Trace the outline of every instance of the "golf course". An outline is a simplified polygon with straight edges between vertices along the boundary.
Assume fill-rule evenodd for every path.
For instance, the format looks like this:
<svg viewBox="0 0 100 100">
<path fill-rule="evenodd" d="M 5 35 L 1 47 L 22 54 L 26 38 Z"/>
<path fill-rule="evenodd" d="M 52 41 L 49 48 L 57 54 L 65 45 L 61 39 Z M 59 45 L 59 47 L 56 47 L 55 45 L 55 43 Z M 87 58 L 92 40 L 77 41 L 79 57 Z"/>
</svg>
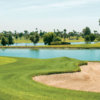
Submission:
<svg viewBox="0 0 100 100">
<path fill-rule="evenodd" d="M 41 59 L 25 58 L 7 57 L 0 57 L 0 100 L 62 100 L 87 100 L 88 97 L 88 100 L 99 100 L 100 98 L 100 93 L 90 92 L 85 92 L 72 90 L 66 89 L 57 88 L 45 85 L 46 84 L 42 84 L 33 80 L 32 77 L 38 76 L 41 75 L 47 75 L 54 74 L 67 73 L 80 72 L 81 70 L 81 68 L 79 66 L 88 64 L 87 63 L 87 61 L 82 61 L 65 57 L 48 59 Z"/>
<path fill-rule="evenodd" d="M 0 100 L 100 100 L 100 11 L 100 0 L 0 0 Z"/>
</svg>

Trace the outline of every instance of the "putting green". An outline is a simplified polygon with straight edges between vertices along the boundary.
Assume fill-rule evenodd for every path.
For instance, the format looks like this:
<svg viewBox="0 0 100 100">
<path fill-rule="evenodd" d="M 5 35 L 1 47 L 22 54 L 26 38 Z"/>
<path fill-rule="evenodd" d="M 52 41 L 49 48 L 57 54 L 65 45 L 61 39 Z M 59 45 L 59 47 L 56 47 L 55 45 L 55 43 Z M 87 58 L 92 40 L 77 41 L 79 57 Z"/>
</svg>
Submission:
<svg viewBox="0 0 100 100">
<path fill-rule="evenodd" d="M 0 57 L 0 65 L 2 65 L 12 63 L 16 62 L 16 59 L 14 58 L 4 57 Z"/>
</svg>

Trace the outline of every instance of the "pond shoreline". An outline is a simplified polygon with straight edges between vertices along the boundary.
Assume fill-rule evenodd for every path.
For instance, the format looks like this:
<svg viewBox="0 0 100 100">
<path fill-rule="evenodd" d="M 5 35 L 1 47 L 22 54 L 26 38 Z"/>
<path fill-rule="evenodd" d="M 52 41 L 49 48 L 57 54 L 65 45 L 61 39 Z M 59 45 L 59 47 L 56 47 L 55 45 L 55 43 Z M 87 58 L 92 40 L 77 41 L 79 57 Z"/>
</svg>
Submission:
<svg viewBox="0 0 100 100">
<path fill-rule="evenodd" d="M 50 48 L 61 49 L 68 49 L 66 48 L 71 49 L 100 49 L 100 46 L 94 46 L 96 47 L 92 46 L 79 46 L 75 45 L 77 46 L 73 45 L 66 45 L 68 46 L 63 45 L 57 46 L 53 45 L 51 46 L 0 46 L 0 48 L 20 48 L 18 49 L 22 48 L 26 48 L 25 49 L 29 48 L 36 49 L 45 49 L 49 48 L 50 50 Z"/>
</svg>

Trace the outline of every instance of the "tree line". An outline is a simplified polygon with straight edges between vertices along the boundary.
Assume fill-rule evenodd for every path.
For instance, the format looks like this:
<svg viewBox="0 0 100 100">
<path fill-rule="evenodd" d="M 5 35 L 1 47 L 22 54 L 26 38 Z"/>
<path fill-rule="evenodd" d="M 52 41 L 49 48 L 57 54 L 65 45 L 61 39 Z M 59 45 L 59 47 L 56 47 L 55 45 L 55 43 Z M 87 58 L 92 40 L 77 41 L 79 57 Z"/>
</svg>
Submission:
<svg viewBox="0 0 100 100">
<path fill-rule="evenodd" d="M 60 44 L 62 41 L 62 43 L 66 42 L 66 38 L 69 38 L 67 39 L 72 40 L 74 36 L 75 37 L 77 37 L 74 39 L 78 40 L 80 36 L 81 37 L 84 38 L 85 43 L 86 42 L 91 42 L 95 41 L 96 38 L 99 42 L 100 40 L 100 35 L 95 29 L 94 33 L 92 33 L 89 27 L 87 27 L 83 29 L 82 32 L 78 32 L 74 30 L 71 32 L 67 32 L 67 30 L 65 29 L 62 31 L 58 30 L 60 29 L 55 30 L 55 28 L 53 32 L 49 32 L 43 31 L 42 30 L 38 31 L 37 27 L 36 30 L 31 32 L 28 32 L 26 29 L 24 32 L 20 32 L 20 33 L 16 31 L 14 32 L 8 31 L 4 31 L 0 33 L 0 37 L 1 43 L 3 46 L 9 45 L 7 46 L 14 44 L 14 40 L 17 39 L 15 40 L 19 39 L 21 40 L 23 38 L 27 40 L 30 40 L 35 46 L 37 42 L 38 43 L 40 39 L 43 39 L 43 42 L 47 45 L 55 44 L 56 43 Z"/>
</svg>

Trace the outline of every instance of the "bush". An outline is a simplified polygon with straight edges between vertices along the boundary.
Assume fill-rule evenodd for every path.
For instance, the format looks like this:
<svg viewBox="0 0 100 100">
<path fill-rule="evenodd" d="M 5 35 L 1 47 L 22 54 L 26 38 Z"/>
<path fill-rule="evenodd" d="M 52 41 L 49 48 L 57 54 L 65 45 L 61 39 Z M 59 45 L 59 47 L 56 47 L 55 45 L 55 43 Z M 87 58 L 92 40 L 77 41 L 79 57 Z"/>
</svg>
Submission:
<svg viewBox="0 0 100 100">
<path fill-rule="evenodd" d="M 62 42 L 62 45 L 68 45 L 72 43 L 69 42 Z"/>
<path fill-rule="evenodd" d="M 72 43 L 66 42 L 57 41 L 55 42 L 51 42 L 51 45 L 68 45 Z"/>
</svg>

